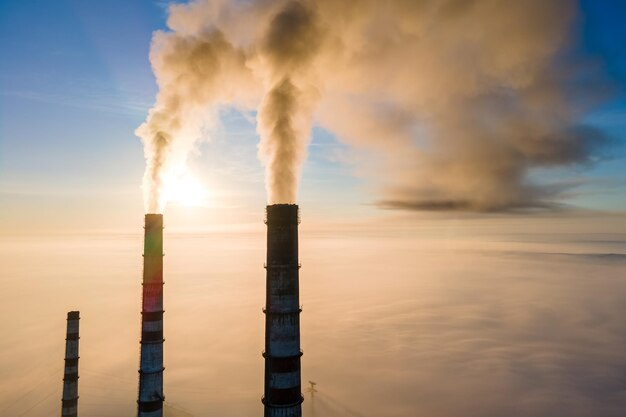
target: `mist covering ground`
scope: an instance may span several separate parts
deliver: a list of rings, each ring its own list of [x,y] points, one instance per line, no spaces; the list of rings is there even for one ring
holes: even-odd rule
[[[306,394],[304,416],[367,416],[402,417],[427,416],[569,416],[623,416],[626,405],[626,236],[623,230],[610,233],[579,233],[568,227],[547,234],[550,221],[532,229],[504,230],[499,223],[468,228],[463,221],[444,221],[419,225],[408,225],[304,229],[301,233],[301,272],[303,388],[310,379],[318,383],[314,401]],[[135,416],[139,356],[142,229],[133,234],[2,237],[0,244],[0,317],[0,416],[48,416],[60,413],[66,311],[81,310],[79,411],[89,417]],[[177,233],[165,228],[165,392],[168,416],[253,416],[262,414],[263,369],[264,229],[234,233]]]

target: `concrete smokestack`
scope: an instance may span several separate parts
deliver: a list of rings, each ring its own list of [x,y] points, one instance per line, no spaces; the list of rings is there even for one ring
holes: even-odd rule
[[[65,365],[63,383],[62,412],[61,417],[77,417],[78,413],[78,386],[79,334],[79,311],[72,311],[67,313],[66,351],[65,352]]]
[[[265,417],[302,417],[301,372],[300,323],[298,241],[299,208],[295,204],[277,204],[267,206],[266,212],[267,236],[266,287],[266,307],[264,311],[266,317],[265,350],[263,354],[265,361],[265,385],[263,401]]]
[[[163,417],[163,389],[163,298],[163,214],[145,214],[145,222],[144,256],[143,281],[141,350],[140,359],[138,405],[138,417]]]

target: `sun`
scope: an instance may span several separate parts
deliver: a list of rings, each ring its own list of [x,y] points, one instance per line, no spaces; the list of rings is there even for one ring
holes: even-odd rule
[[[165,202],[187,207],[206,207],[209,202],[209,193],[205,186],[193,175],[188,173],[181,175],[174,175],[168,176],[165,180]]]

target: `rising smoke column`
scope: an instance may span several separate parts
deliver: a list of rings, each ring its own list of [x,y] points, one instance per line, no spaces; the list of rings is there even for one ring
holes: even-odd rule
[[[202,135],[202,131],[221,103],[236,105],[243,102],[255,88],[251,81],[250,71],[245,65],[245,55],[226,40],[221,32],[214,29],[192,34],[184,30],[185,22],[176,22],[182,26],[179,30],[167,33],[158,31],[153,37],[150,58],[159,89],[155,105],[150,111],[146,121],[137,129],[136,134],[143,140],[146,163],[143,185],[146,213],[162,213],[166,200],[166,178],[185,168],[188,156]],[[170,27],[178,28],[170,21]]]
[[[161,91],[146,123],[138,131],[147,147],[146,191],[149,211],[162,208],[163,174],[182,165],[206,121],[205,113],[219,106],[234,106],[257,114],[260,158],[266,168],[268,204],[296,202],[298,182],[313,122],[336,135],[340,140],[369,155],[357,169],[375,185],[379,205],[399,209],[497,211],[551,207],[564,190],[557,184],[545,184],[532,179],[534,171],[590,162],[598,145],[605,141],[600,132],[580,122],[588,111],[602,99],[598,73],[580,58],[568,54],[579,15],[577,0],[503,2],[499,0],[435,0],[426,2],[407,0],[383,2],[376,0],[251,0],[247,1],[199,0],[170,7],[169,32],[156,34],[151,57]]]
[[[262,59],[267,68],[269,89],[261,104],[258,114],[258,129],[262,139],[259,148],[259,156],[266,167],[266,185],[269,204],[288,203],[296,203],[299,177],[302,164],[305,159],[312,119],[312,108],[318,92],[313,84],[314,76],[310,67],[321,42],[321,32],[313,6],[294,1],[288,3],[272,20],[269,28],[261,43]]]

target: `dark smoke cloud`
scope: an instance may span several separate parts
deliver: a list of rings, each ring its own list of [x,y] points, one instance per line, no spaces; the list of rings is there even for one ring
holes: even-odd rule
[[[381,206],[432,210],[503,211],[553,207],[561,195],[557,188],[532,182],[529,175],[533,170],[589,163],[597,147],[606,141],[600,132],[581,123],[581,119],[602,97],[596,70],[568,55],[579,16],[578,3],[574,0],[506,2],[495,0],[381,1],[369,0],[217,1],[200,0],[171,7],[169,23],[172,33],[157,35],[151,56],[161,88],[157,104],[141,134],[147,144],[148,177],[158,190],[160,167],[169,164],[170,149],[181,149],[175,154],[184,156],[198,136],[202,118],[186,117],[221,103],[258,111],[259,156],[266,168],[269,203],[296,202],[299,176],[313,122],[336,134],[342,141],[373,154],[375,162],[360,169],[378,186]],[[190,140],[180,139],[178,129],[193,126]],[[162,111],[166,122],[156,124]],[[162,59],[172,53],[176,59]]]

